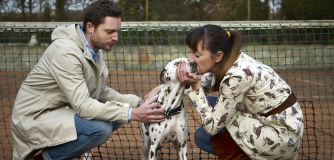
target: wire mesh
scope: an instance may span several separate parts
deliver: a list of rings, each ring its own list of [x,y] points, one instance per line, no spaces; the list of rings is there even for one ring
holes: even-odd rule
[[[158,78],[161,71],[167,63],[173,59],[181,57],[187,57],[190,51],[185,44],[185,38],[190,31],[199,26],[207,24],[217,24],[227,30],[237,30],[243,35],[244,45],[242,50],[255,59],[274,68],[281,77],[291,86],[303,108],[305,122],[303,142],[297,159],[334,159],[333,137],[334,125],[332,121],[334,112],[334,90],[333,86],[334,74],[333,70],[334,52],[333,46],[334,40],[334,21],[288,21],[270,22],[264,21],[262,22],[123,22],[121,31],[119,35],[119,40],[112,51],[104,52],[105,62],[110,72],[106,82],[110,87],[124,94],[135,94],[139,96],[143,96],[160,83]],[[12,159],[13,143],[10,130],[10,123],[11,113],[16,96],[22,82],[37,62],[51,42],[51,33],[57,26],[73,24],[68,22],[54,23],[36,23],[0,22],[0,98],[1,102],[0,129],[0,159]],[[137,121],[129,124],[125,124],[110,136],[107,142],[91,151],[91,159],[141,159],[141,146],[140,125]],[[188,159],[216,159],[215,156],[199,149],[195,144],[194,139],[195,130],[201,126],[196,110],[191,105],[188,98],[184,98],[188,119]],[[176,159],[176,152],[171,142],[160,146],[158,153],[158,159]],[[218,96],[216,92],[211,95]]]

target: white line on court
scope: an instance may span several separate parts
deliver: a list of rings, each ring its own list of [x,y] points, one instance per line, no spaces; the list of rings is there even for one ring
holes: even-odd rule
[[[305,82],[313,84],[323,85],[327,85],[325,84],[316,82],[308,81],[310,80],[300,79],[296,79],[296,80]],[[334,87],[334,86],[330,86],[333,87]]]

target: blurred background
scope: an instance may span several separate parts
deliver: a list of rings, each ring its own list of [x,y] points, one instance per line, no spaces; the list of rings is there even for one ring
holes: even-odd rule
[[[334,20],[334,0],[114,0],[123,11],[122,21],[239,21],[252,20],[250,21],[263,20]],[[95,0],[0,0],[0,21],[31,22],[81,22],[83,18],[83,9]]]
[[[119,40],[112,51],[104,52],[104,60],[110,72],[106,82],[110,87],[124,94],[135,94],[142,97],[159,84],[159,75],[164,66],[173,59],[187,56],[189,49],[184,43],[186,36],[195,28],[209,23],[218,25],[227,30],[236,30],[243,35],[243,51],[255,59],[272,67],[292,88],[302,106],[304,117],[304,134],[302,146],[299,151],[298,159],[334,159],[334,125],[333,121],[334,107],[334,0],[114,0],[123,11],[122,18],[122,28],[119,35]],[[51,42],[51,33],[59,25],[65,26],[75,23],[82,23],[84,9],[95,0],[0,0],[0,159],[12,160],[13,142],[10,129],[10,118],[16,95],[23,81],[42,55]],[[131,122],[118,129],[105,144],[95,148],[86,156],[95,159],[141,159],[141,149],[140,122]],[[197,113],[191,105],[188,98],[184,98],[188,119],[188,159],[218,159],[215,156],[199,149],[195,144],[193,137],[196,129],[201,126]],[[159,159],[176,159],[176,152],[171,143],[163,144],[159,150]]]

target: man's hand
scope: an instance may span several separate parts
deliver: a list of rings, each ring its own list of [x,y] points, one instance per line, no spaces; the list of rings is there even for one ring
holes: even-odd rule
[[[143,104],[142,104],[137,108],[133,108],[132,110],[131,117],[131,121],[139,121],[145,123],[150,123],[163,122],[165,119],[166,117],[167,116],[160,114],[166,110],[160,107],[162,106],[158,103],[155,103],[158,97],[152,98],[152,96],[150,97],[153,99],[144,100]],[[152,89],[151,93],[153,91]],[[152,94],[153,96],[155,95],[153,94]],[[159,89],[160,91],[160,88]]]
[[[159,94],[160,90],[161,90],[161,86],[160,85],[151,90],[148,94],[144,96],[144,98],[141,103],[141,104],[138,105],[144,104],[143,103],[148,100],[149,100],[153,97]]]

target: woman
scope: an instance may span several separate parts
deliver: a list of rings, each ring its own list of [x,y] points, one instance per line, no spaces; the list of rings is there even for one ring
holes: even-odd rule
[[[303,130],[303,117],[301,108],[289,85],[274,72],[272,68],[257,61],[247,55],[241,51],[242,43],[241,35],[236,31],[228,32],[216,25],[206,25],[195,29],[187,36],[186,43],[191,50],[188,60],[197,62],[199,69],[199,75],[204,74],[200,80],[196,75],[186,72],[185,64],[179,65],[177,72],[178,80],[182,83],[191,85],[193,90],[188,95],[196,109],[200,118],[202,125],[195,133],[195,142],[202,149],[217,155],[219,159],[292,159],[296,157],[302,140]],[[218,91],[219,95],[216,101],[214,108],[209,105],[206,95],[210,91]],[[212,79],[212,83],[208,83],[207,79]]]

